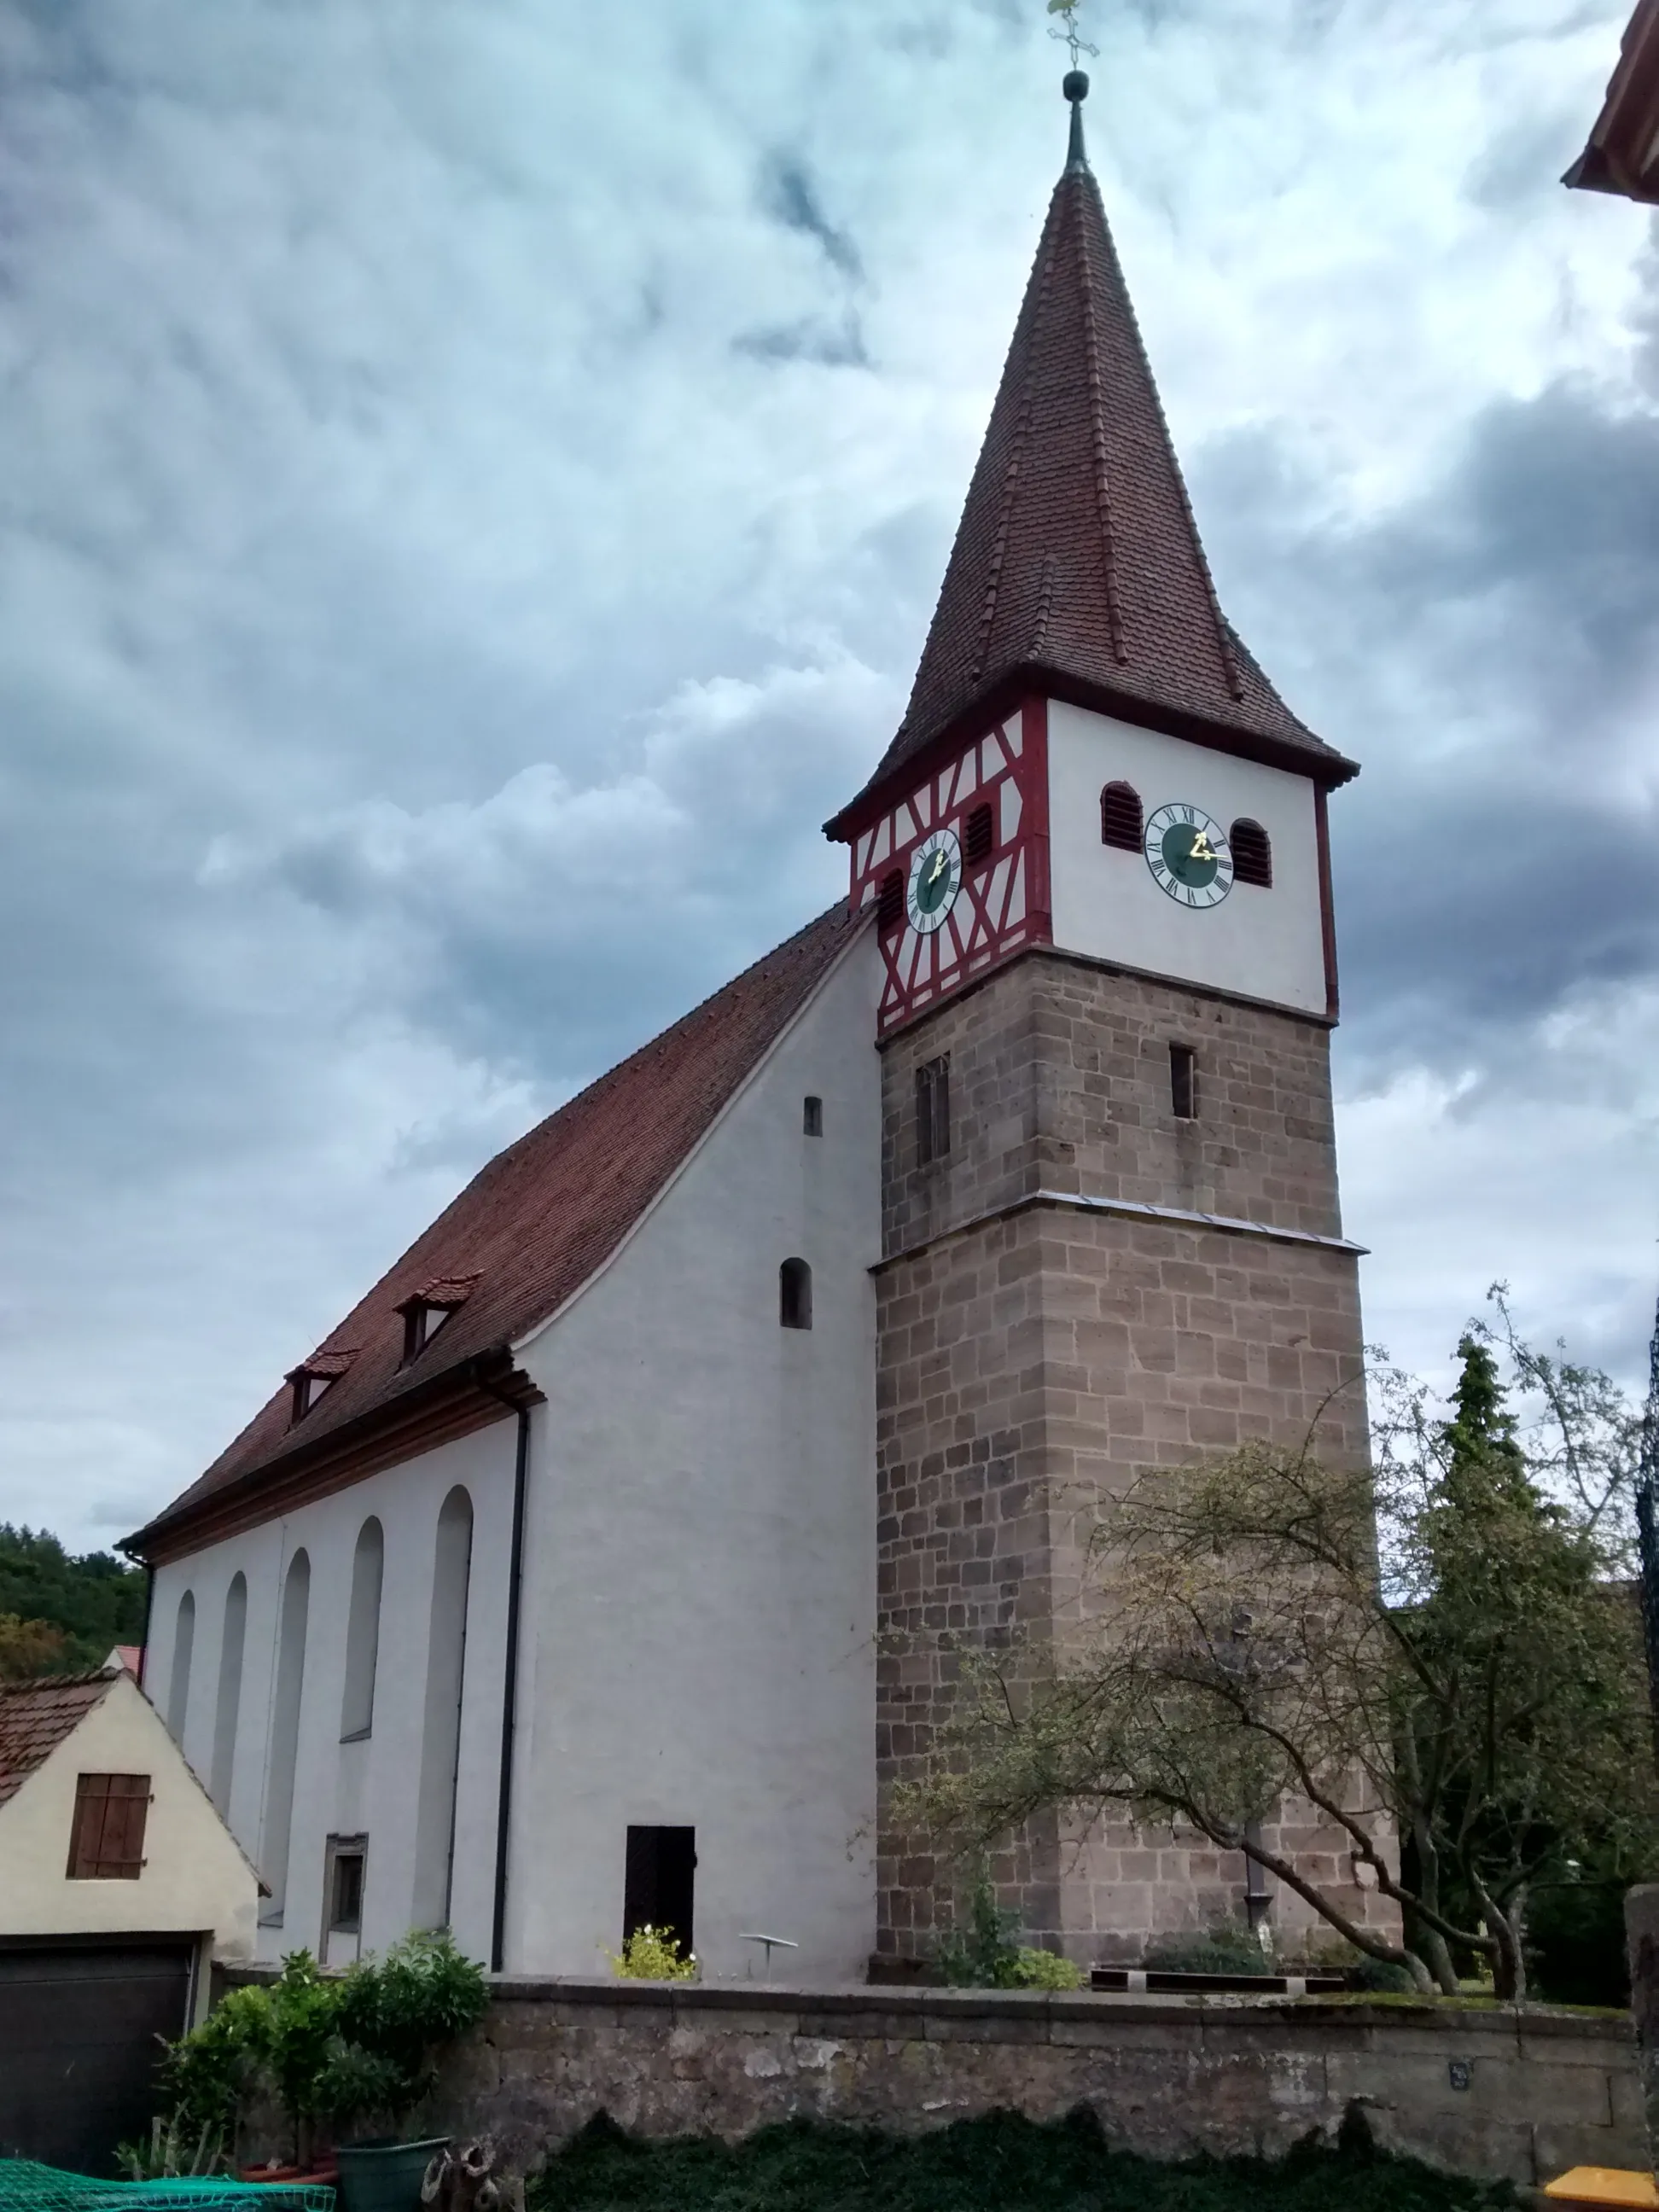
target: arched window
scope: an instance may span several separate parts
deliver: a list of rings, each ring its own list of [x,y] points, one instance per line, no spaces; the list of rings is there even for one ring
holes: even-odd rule
[[[186,1720],[193,1649],[196,1607],[192,1591],[186,1590],[180,1598],[178,1608],[172,1656],[167,1718],[170,1732],[181,1745]]]
[[[210,1778],[210,1793],[222,1814],[228,1812],[232,1784],[246,1636],[247,1594],[246,1577],[239,1571],[233,1577],[227,1594],[222,1629]]]
[[[1141,803],[1138,793],[1127,782],[1116,781],[1107,783],[1101,792],[1101,840],[1103,846],[1134,852],[1140,851],[1143,837],[1143,818]]]
[[[378,1517],[368,1516],[359,1531],[354,1559],[348,1623],[344,1683],[339,1738],[343,1742],[367,1739],[372,1732],[384,1558],[384,1533]]]
[[[1257,821],[1242,817],[1232,823],[1229,839],[1234,864],[1235,882],[1271,889],[1273,881],[1271,846],[1267,833]]]
[[[811,1273],[809,1264],[797,1256],[785,1260],[780,1269],[780,1322],[786,1328],[810,1329],[812,1324]]]
[[[284,1905],[307,1634],[310,1571],[307,1553],[301,1548],[292,1556],[284,1582],[278,1623],[278,1643],[261,1864],[260,1868],[271,1894],[264,1917],[280,1925]]]
[[[884,933],[902,922],[905,913],[904,878],[899,870],[892,870],[882,879],[878,894],[877,915],[878,930]]]
[[[970,810],[964,824],[963,851],[965,864],[969,866],[979,865],[991,857],[995,847],[995,835],[992,806],[988,802]]]
[[[413,1923],[417,1929],[447,1926],[451,1908],[473,1512],[468,1492],[458,1485],[446,1497],[437,1518],[416,1840]]]

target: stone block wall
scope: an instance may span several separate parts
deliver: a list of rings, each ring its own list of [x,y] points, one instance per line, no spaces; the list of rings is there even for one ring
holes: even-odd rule
[[[799,2114],[914,2132],[1000,2107],[1048,2120],[1088,2104],[1115,2144],[1157,2158],[1282,2152],[1312,2133],[1331,2137],[1356,2102],[1383,2143],[1449,2169],[1533,2185],[1575,2164],[1644,2166],[1639,2088],[1628,2019],[1492,2009],[1463,2011],[1279,2000],[1206,2000],[939,1990],[807,1992],[763,1986],[501,1982],[483,2026],[453,2055],[422,2124],[459,2136],[490,2133],[520,2164],[533,2165],[601,2110],[647,2137],[701,2133],[733,2138]]]
[[[953,1707],[956,1644],[1019,1644],[1036,1659],[1060,1646],[1089,1604],[1084,1543],[1096,1500],[1124,1491],[1144,1468],[1180,1464],[1258,1436],[1296,1445],[1318,1420],[1322,1450],[1362,1462],[1366,1447],[1356,1257],[1340,1237],[1324,1025],[1036,953],[896,1037],[884,1049],[885,1258],[878,1271],[878,1767],[884,1794],[923,1771]],[[1030,1935],[1085,1960],[1137,1955],[1148,1935],[1237,1915],[1244,1868],[1196,1839],[1115,1832],[1079,1839],[1051,1821],[1035,1827],[997,1870],[1000,1891]],[[890,1956],[923,1954],[951,1913],[951,1871],[887,1820],[879,1838],[878,1949]],[[915,1158],[915,1070],[949,1054],[952,1144],[945,1159],[924,1167]],[[1198,1055],[1199,1116],[1178,1122],[1170,1108],[1170,1042],[1190,1042]],[[1285,1832],[1345,1881],[1340,1841],[1291,1808]],[[1109,1211],[1115,1202],[1218,1214],[1250,1230]],[[1363,1916],[1376,1902],[1354,1890],[1346,1901]],[[1306,1911],[1286,1899],[1285,1925],[1300,1927]]]

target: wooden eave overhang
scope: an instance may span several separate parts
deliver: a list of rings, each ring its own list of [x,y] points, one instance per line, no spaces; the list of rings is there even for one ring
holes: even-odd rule
[[[512,1413],[544,1401],[544,1394],[514,1362],[511,1349],[504,1344],[471,1357],[313,1439],[298,1431],[289,1446],[187,1506],[163,1514],[116,1547],[149,1567],[165,1565],[356,1483],[368,1476],[507,1418]]]
[[[1639,0],[1622,39],[1620,60],[1609,82],[1604,103],[1583,152],[1561,179],[1569,187],[1622,196],[1642,204],[1659,204],[1659,0]]]
[[[1005,720],[1025,701],[1039,696],[1056,700],[1310,779],[1320,789],[1334,789],[1359,774],[1359,765],[1328,748],[1316,750],[1180,709],[1071,672],[1024,660],[996,677],[919,750],[876,777],[823,826],[830,839],[849,843],[893,804],[955,757],[965,742],[992,724]]]

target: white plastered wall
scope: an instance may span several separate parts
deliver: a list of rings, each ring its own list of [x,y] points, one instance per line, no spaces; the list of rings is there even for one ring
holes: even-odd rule
[[[0,1808],[0,1936],[42,1936],[185,1932],[207,1937],[212,1956],[228,1962],[254,1956],[258,1878],[154,1710],[129,1676],[114,1677],[104,1696]],[[137,1880],[70,1880],[67,1869],[80,1773],[149,1773],[151,1783],[141,1873]]]
[[[822,1979],[860,1976],[873,1942],[875,1261],[880,1255],[880,1091],[873,1030],[880,962],[870,932],[858,939],[610,1266],[519,1357],[549,1398],[532,1419],[507,1963],[509,1972],[594,1973],[621,1936],[625,1826],[634,1821],[697,1828],[696,1939],[711,1975],[741,1976],[760,1960],[741,1933],[755,1927],[800,1941],[787,1971]],[[226,1595],[238,1570],[247,1577],[246,1635],[228,1818],[256,1862],[261,1847],[281,1588],[295,1548],[306,1547],[313,1577],[283,1924],[259,1929],[261,1958],[320,1942],[326,1835],[368,1833],[363,1948],[380,1949],[410,1926],[427,1644],[437,1515],[453,1483],[469,1489],[475,1516],[463,1704],[453,1928],[470,1956],[489,1957],[516,1420],[501,1422],[157,1571],[146,1672],[167,1682],[180,1596],[193,1591],[197,1614],[184,1747],[204,1773],[210,1766]],[[339,1743],[352,1560],[362,1520],[373,1512],[385,1528],[385,1565],[374,1730],[367,1742]],[[813,1328],[780,1328],[778,1267],[796,1255],[813,1267]],[[804,1135],[803,1100],[823,1100],[823,1135]]]
[[[538,1413],[526,1537],[525,1652],[507,1955],[518,1971],[593,1974],[621,1939],[628,1825],[693,1826],[696,1832],[695,1936],[706,1977],[732,1979],[763,1971],[756,1929],[798,1942],[774,1966],[777,1978],[860,1979],[874,1939],[875,1297],[869,1267],[879,1257],[881,1099],[873,1025],[880,963],[869,931],[851,949],[609,1269],[520,1354],[549,1399]],[[796,1255],[813,1268],[813,1327],[780,1328],[778,1267]],[[803,1135],[805,1096],[823,1099],[823,1135]]]
[[[258,1955],[270,1960],[301,1946],[317,1953],[322,1938],[325,1844],[330,1832],[368,1837],[362,1948],[381,1949],[410,1926],[428,1640],[438,1512],[452,1486],[466,1487],[475,1516],[462,1704],[452,1927],[470,1956],[488,1959],[492,1932],[499,1757],[516,1421],[505,1407],[499,1422],[156,1571],[148,1677],[167,1681],[179,1597],[190,1588],[198,1607],[184,1750],[204,1774],[210,1759],[226,1596],[239,1569],[248,1581],[246,1641],[228,1818],[233,1830],[257,1864],[261,1856],[280,1595],[289,1563],[301,1546],[310,1557],[311,1584],[288,1876],[281,1925],[261,1925]],[[351,1575],[358,1531],[370,1513],[384,1526],[385,1559],[373,1733],[357,1743],[340,1743]]]
[[[1314,784],[1306,777],[1236,757],[1059,702],[1048,702],[1051,890],[1054,942],[1061,948],[1132,968],[1323,1015],[1326,1001]],[[1159,890],[1142,857],[1101,845],[1100,793],[1112,780],[1125,780],[1139,793],[1146,817],[1164,804],[1182,802],[1206,811],[1225,831],[1241,816],[1260,822],[1271,839],[1273,880],[1271,890],[1238,884],[1215,908],[1189,910]]]

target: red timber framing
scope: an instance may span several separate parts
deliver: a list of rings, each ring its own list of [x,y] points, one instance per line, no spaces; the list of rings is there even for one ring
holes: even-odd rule
[[[896,872],[907,881],[914,849],[937,830],[950,828],[965,849],[962,886],[944,925],[930,934],[917,932],[903,916],[879,939],[885,971],[878,1020],[878,1035],[888,1033],[1027,945],[1050,941],[1046,700],[1029,699],[985,728],[866,823],[851,841],[851,902],[854,913],[878,901],[883,883]],[[968,817],[988,804],[993,812],[989,854],[970,866],[965,860]]]

